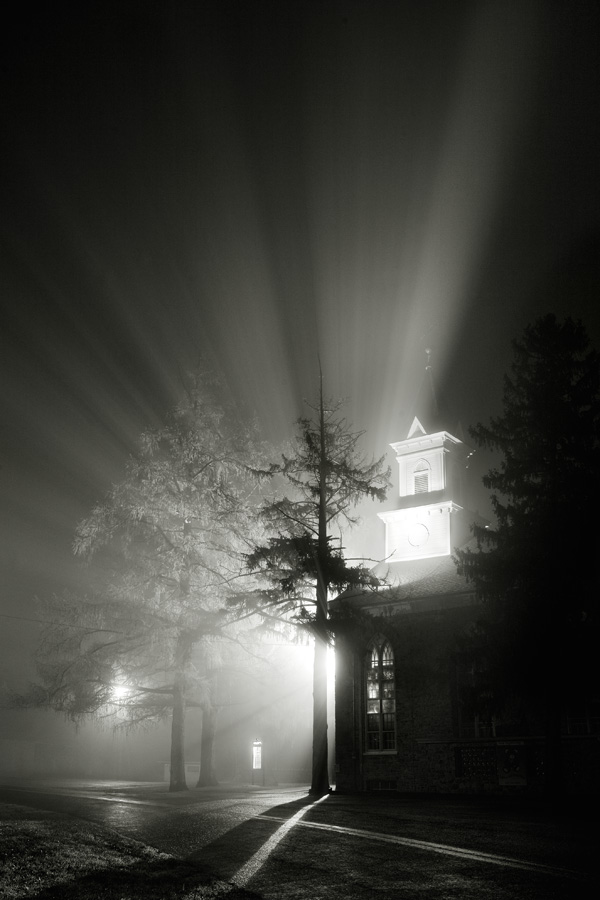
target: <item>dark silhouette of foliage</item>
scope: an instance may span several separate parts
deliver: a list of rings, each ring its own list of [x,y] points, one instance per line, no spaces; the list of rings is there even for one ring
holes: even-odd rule
[[[354,432],[339,414],[340,403],[325,403],[321,387],[319,402],[312,408],[315,415],[298,419],[298,435],[292,452],[262,472],[262,476],[285,482],[291,494],[278,494],[262,505],[261,516],[266,530],[274,536],[254,547],[247,557],[248,570],[261,576],[268,586],[267,590],[242,598],[269,621],[273,618],[290,618],[313,635],[315,643],[313,682],[313,758],[311,792],[322,796],[329,788],[327,768],[327,681],[326,658],[330,634],[328,628],[328,597],[331,590],[338,592],[357,586],[373,586],[378,583],[366,566],[348,566],[343,553],[341,529],[356,522],[354,511],[357,503],[366,497],[383,501],[389,482],[389,471],[383,471],[383,458],[368,463],[359,452],[360,432]]]
[[[569,319],[561,323],[549,314],[526,328],[522,339],[514,342],[514,358],[510,373],[504,378],[503,413],[491,419],[489,425],[479,424],[469,430],[476,443],[499,454],[499,462],[483,479],[484,485],[492,491],[491,500],[497,521],[495,527],[474,526],[478,549],[457,551],[459,571],[472,581],[483,604],[483,615],[471,648],[481,667],[487,705],[498,711],[509,697],[518,695],[543,706],[548,734],[558,735],[561,718],[574,698],[591,697],[598,691],[597,665],[598,641],[598,580],[596,560],[599,543],[596,508],[600,493],[600,379],[599,356],[590,346],[584,326]]]

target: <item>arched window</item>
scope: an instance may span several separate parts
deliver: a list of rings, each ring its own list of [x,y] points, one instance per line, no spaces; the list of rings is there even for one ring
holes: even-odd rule
[[[430,491],[430,466],[425,460],[421,459],[417,464],[413,472],[413,482],[414,494],[425,493]]]
[[[394,656],[391,644],[382,637],[374,641],[368,651],[366,661],[366,749],[371,751],[392,750],[396,749],[396,717]]]

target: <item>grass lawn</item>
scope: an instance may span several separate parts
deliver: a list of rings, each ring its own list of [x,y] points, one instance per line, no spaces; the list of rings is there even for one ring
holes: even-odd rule
[[[39,900],[85,898],[89,900],[173,900],[208,900],[224,898],[228,900],[249,900],[257,895],[213,878],[199,866],[176,858],[99,826],[63,815],[0,802],[0,897],[10,900],[33,897]]]

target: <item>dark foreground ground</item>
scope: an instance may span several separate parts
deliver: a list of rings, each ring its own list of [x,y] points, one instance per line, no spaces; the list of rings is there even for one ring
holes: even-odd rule
[[[303,786],[261,787],[234,785],[169,794],[165,785],[110,782],[6,782],[0,786],[0,898],[104,898],[108,900],[238,898],[262,897],[268,900],[349,900],[361,898],[436,900],[546,900],[597,896],[596,861],[598,842],[596,803],[559,805],[514,798],[490,799],[478,798],[329,795],[315,802]]]

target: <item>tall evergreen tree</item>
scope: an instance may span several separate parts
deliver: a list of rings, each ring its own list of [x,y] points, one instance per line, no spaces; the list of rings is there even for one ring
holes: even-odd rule
[[[558,753],[561,717],[574,698],[589,699],[598,688],[597,666],[598,640],[598,580],[596,558],[599,542],[596,508],[600,495],[600,381],[599,354],[591,348],[584,326],[569,319],[560,323],[550,314],[527,327],[521,340],[515,341],[511,373],[504,378],[503,414],[469,430],[476,443],[498,453],[501,461],[482,480],[492,492],[491,499],[497,522],[494,528],[474,527],[479,549],[458,551],[459,570],[474,582],[484,609],[475,651],[485,661],[486,699],[493,695],[497,708],[510,697],[519,697],[526,703],[541,705],[545,715],[548,779],[552,786],[560,783],[560,759]]]
[[[212,695],[212,680],[218,665],[218,642],[230,638],[236,614],[226,603],[231,592],[239,588],[239,578],[248,579],[244,558],[255,515],[248,499],[257,485],[247,474],[257,465],[256,444],[250,431],[240,424],[232,408],[225,408],[218,398],[218,388],[208,375],[197,376],[184,402],[176,410],[165,427],[143,434],[139,453],[129,461],[124,478],[77,528],[74,550],[87,564],[92,590],[85,596],[62,597],[48,602],[46,614],[53,622],[44,634],[38,654],[40,680],[28,700],[45,703],[75,718],[85,715],[119,713],[122,723],[132,725],[171,716],[171,791],[186,790],[184,743],[186,709],[196,706],[203,710],[201,784],[213,781],[212,754],[216,712]]]
[[[360,500],[367,498],[383,501],[389,482],[389,471],[383,471],[384,457],[376,461],[367,462],[359,450],[360,432],[352,431],[346,420],[339,415],[340,403],[325,403],[321,384],[319,403],[312,408],[313,416],[299,418],[297,436],[292,452],[270,467],[266,473],[270,478],[287,483],[290,493],[281,493],[268,500],[262,508],[262,520],[273,537],[255,548],[248,558],[249,571],[262,574],[272,589],[261,596],[269,602],[256,608],[265,616],[291,615],[314,636],[313,705],[313,747],[311,793],[322,796],[329,788],[327,765],[327,691],[328,597],[331,590],[341,591],[352,586],[374,584],[376,580],[365,566],[351,566],[345,561],[340,530],[357,522],[353,511]]]

